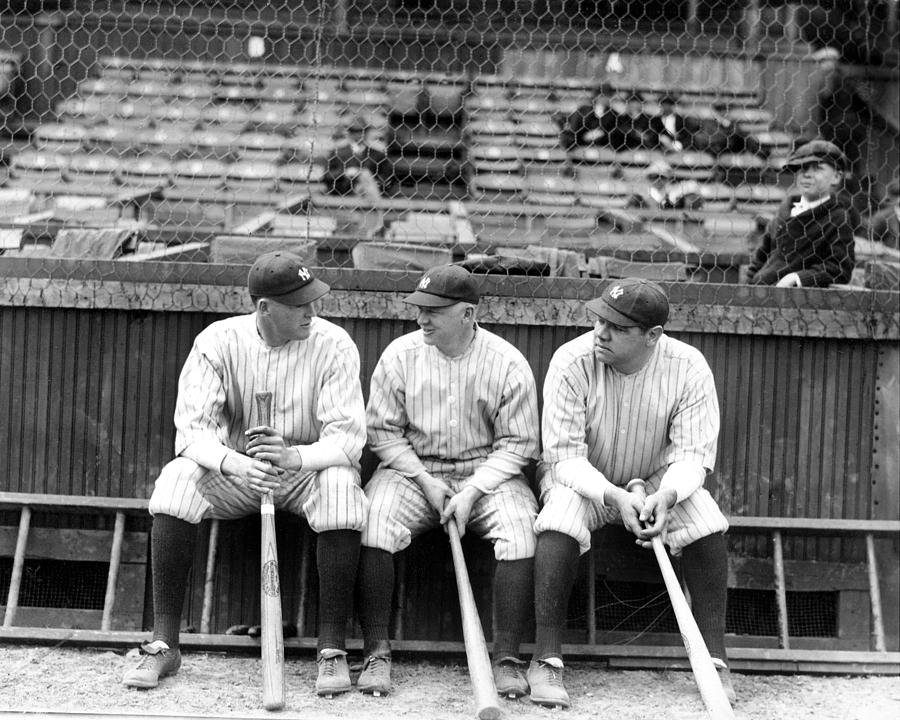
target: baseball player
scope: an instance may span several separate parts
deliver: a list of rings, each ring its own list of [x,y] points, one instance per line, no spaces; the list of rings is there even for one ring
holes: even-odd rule
[[[535,561],[536,650],[527,673],[533,703],[567,707],[570,699],[563,683],[561,635],[579,556],[590,549],[591,531],[610,523],[622,523],[644,547],[661,532],[673,555],[682,554],[684,575],[693,603],[694,616],[731,700],[734,693],[726,663],[724,640],[727,558],[724,535],[729,524],[702,482],[716,459],[719,411],[713,376],[700,351],[663,333],[670,306],[661,287],[643,279],[615,280],[586,307],[596,319],[594,329],[561,346],[553,356],[545,380],[542,424],[543,452],[539,468],[542,508],[535,525],[538,539]],[[629,490],[629,483],[637,478],[646,481],[647,500]]]
[[[479,293],[468,270],[449,264],[426,272],[406,302],[417,306],[419,330],[396,339],[386,348],[373,373],[367,415],[369,443],[381,462],[364,489],[371,505],[363,536],[359,576],[360,601],[359,614],[366,658],[357,685],[362,692],[385,693],[391,689],[388,626],[394,582],[393,554],[409,545],[412,538],[437,525],[454,521],[462,536],[467,528],[492,542],[497,563],[494,579],[494,674],[499,694],[509,697],[527,694],[519,646],[533,592],[534,520],[537,514],[536,498],[522,474],[523,467],[538,454],[538,416],[535,380],[526,359],[511,344],[476,324]]]
[[[125,685],[148,689],[180,668],[179,633],[183,601],[198,523],[205,518],[234,518],[258,512],[262,493],[274,491],[275,507],[302,515],[318,535],[317,554],[319,581],[318,694],[329,695],[351,689],[344,642],[358,563],[360,533],[366,518],[367,502],[360,486],[359,462],[365,439],[365,411],[359,379],[360,363],[357,347],[343,329],[316,316],[316,303],[330,288],[314,277],[297,256],[281,251],[260,256],[250,269],[248,287],[256,312],[215,322],[197,336],[180,376],[175,414],[176,458],[162,469],[148,506],[153,516],[151,541],[154,624],[152,641],[143,645],[141,661],[122,678]],[[272,425],[265,424],[255,413],[254,393],[272,392]]]

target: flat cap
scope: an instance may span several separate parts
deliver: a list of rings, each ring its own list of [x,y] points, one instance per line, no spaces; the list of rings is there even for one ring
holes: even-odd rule
[[[783,166],[789,169],[796,169],[805,165],[815,163],[826,163],[840,171],[845,170],[848,164],[848,160],[845,154],[834,144],[828,141],[820,139],[816,139],[808,142],[793,151]]]

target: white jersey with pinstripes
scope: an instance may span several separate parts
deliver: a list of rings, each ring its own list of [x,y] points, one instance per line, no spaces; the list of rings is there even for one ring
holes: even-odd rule
[[[484,491],[490,491],[519,471],[529,460],[537,457],[539,445],[539,424],[535,381],[528,362],[516,348],[495,334],[478,326],[473,341],[462,356],[450,358],[433,346],[425,344],[422,331],[416,331],[396,339],[384,351],[373,374],[367,412],[368,434],[371,447],[384,463],[410,476],[423,469],[432,474],[474,475],[473,480]]]
[[[623,374],[597,359],[594,353],[594,334],[588,332],[561,346],[552,358],[544,384],[542,488],[562,480],[555,476],[555,465],[562,461],[585,456],[612,484],[623,486],[636,477],[646,479],[677,461],[691,461],[711,471],[715,461],[720,418],[714,378],[705,358],[696,348],[663,334],[646,364],[634,374]]]
[[[175,413],[176,437],[176,455],[189,454],[210,469],[218,469],[229,449],[244,453],[246,444],[245,430],[264,423],[258,415],[254,400],[255,392],[272,392],[271,424],[282,436],[288,445],[310,446],[327,445],[340,450],[348,466],[358,468],[365,437],[365,411],[359,379],[360,360],[357,347],[345,330],[321,318],[312,318],[310,337],[272,348],[259,336],[255,313],[214,322],[198,335],[181,372]]]

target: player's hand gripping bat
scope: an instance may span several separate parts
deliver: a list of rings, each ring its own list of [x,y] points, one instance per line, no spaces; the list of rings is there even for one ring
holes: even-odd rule
[[[261,648],[263,691],[263,702],[265,709],[271,711],[283,709],[285,702],[284,679],[284,654],[281,597],[279,575],[279,568],[275,529],[273,492],[269,490],[262,498],[260,507],[261,517]],[[260,424],[271,425],[272,392],[257,392],[255,398]]]
[[[666,586],[696,683],[709,716],[714,720],[734,720],[734,713],[723,688],[716,669],[677,578],[661,537],[657,535],[652,538],[652,547]],[[643,480],[635,480],[630,483],[631,491],[643,499],[647,498]]]

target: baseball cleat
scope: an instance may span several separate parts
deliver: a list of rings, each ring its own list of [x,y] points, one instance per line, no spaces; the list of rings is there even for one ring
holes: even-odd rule
[[[529,693],[529,686],[521,669],[527,664],[523,661],[507,655],[493,664],[493,676],[498,695],[511,699],[516,699]]]
[[[160,640],[141,644],[141,659],[135,667],[125,672],[121,681],[126,686],[135,688],[148,689],[157,687],[160,679],[177,673],[181,664],[181,654],[179,649],[172,649],[164,642]]]
[[[349,691],[352,688],[345,651],[334,649],[325,649],[319,652],[318,665],[318,676],[316,682],[316,695],[330,700],[334,695]]]
[[[390,655],[377,655],[373,654],[366,658],[362,671],[357,680],[357,688],[360,692],[369,693],[376,697],[389,693],[391,689],[391,659]]]
[[[563,665],[561,659],[555,658],[548,658],[544,660],[532,661],[526,674],[526,678],[530,688],[530,698],[533,703],[559,709],[564,709],[570,707],[570,699],[563,683]]]

